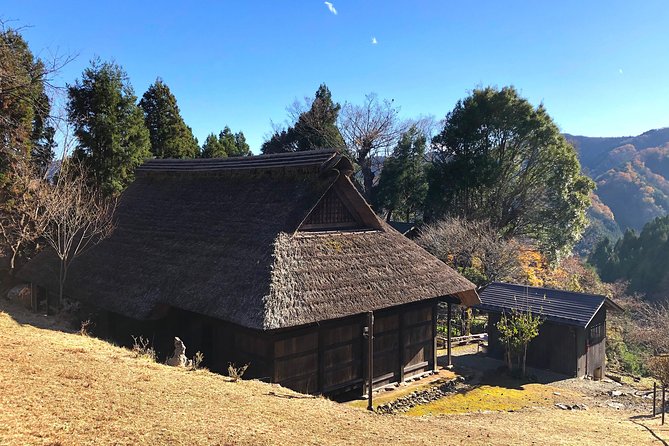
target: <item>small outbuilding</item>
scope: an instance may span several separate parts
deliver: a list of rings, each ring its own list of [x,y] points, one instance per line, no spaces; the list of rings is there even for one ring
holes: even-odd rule
[[[605,296],[588,294],[514,284],[496,282],[489,285],[480,292],[481,304],[476,307],[488,314],[488,354],[494,357],[503,358],[504,350],[496,325],[500,320],[502,314],[511,312],[512,310],[529,311],[543,319],[538,335],[528,346],[526,365],[577,377],[589,376],[597,379],[604,376],[606,359],[606,324],[607,310],[620,311],[620,307]]]
[[[379,387],[436,369],[436,319],[439,300],[466,305],[480,303],[473,284],[378,218],[350,180],[354,167],[346,157],[333,150],[206,160],[151,160],[137,170],[135,180],[122,194],[116,214],[117,225],[112,235],[71,263],[65,295],[103,310],[97,327],[113,338],[126,343],[139,334],[152,341],[163,357],[169,354],[175,335],[185,342],[188,357],[203,351],[205,365],[215,371],[225,371],[229,363],[250,365],[245,376],[258,378],[309,393],[334,393],[363,387],[370,377],[368,364],[372,363],[373,387]],[[23,269],[20,276],[45,290],[58,290],[57,261],[45,250]],[[370,328],[373,334],[372,354],[365,334]]]

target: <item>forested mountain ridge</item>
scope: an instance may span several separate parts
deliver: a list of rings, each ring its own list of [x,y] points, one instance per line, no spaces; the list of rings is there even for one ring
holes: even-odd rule
[[[589,137],[563,134],[577,149],[583,172],[590,176],[598,185],[593,198],[593,206],[589,212],[591,225],[584,236],[581,249],[586,250],[600,237],[618,238],[625,229],[640,230],[648,222],[657,217],[669,214],[669,127],[648,131],[638,136],[624,137]]]

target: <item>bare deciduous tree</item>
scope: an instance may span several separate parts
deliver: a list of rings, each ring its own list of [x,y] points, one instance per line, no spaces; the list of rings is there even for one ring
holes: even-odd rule
[[[13,276],[16,266],[17,259],[25,247],[39,238],[43,228],[43,221],[40,217],[39,196],[44,187],[44,181],[37,174],[36,170],[27,159],[17,156],[10,156],[7,174],[10,191],[9,198],[0,203],[0,235],[2,242],[10,251],[10,262],[9,274]]]
[[[464,273],[466,277],[480,286],[494,281],[505,280],[517,281],[522,273],[521,265],[517,255],[521,245],[516,241],[503,238],[489,223],[480,221],[470,221],[459,218],[447,218],[447,219],[425,227],[417,241],[425,249],[441,260]]]
[[[631,335],[638,341],[644,343],[649,346],[653,354],[669,354],[669,303],[651,303],[644,300],[636,300],[635,304],[631,309],[636,325],[635,329]]]
[[[41,206],[44,231],[42,236],[50,247],[54,250],[59,260],[59,301],[62,301],[64,286],[67,277],[68,269],[72,261],[96,243],[109,236],[114,229],[113,214],[116,204],[116,200],[112,198],[106,198],[93,186],[87,181],[86,172],[76,164],[67,164],[61,171],[55,183],[46,189],[45,193],[41,194]]]
[[[399,108],[395,106],[392,100],[379,100],[377,94],[371,93],[365,96],[364,102],[360,105],[346,103],[343,107],[339,117],[339,128],[349,150],[355,159],[356,163],[360,166],[363,178],[364,194],[368,200],[372,200],[372,190],[375,174],[382,162],[379,156],[386,156],[397,141],[400,135],[409,128],[410,123],[399,121]]]
[[[664,383],[669,385],[669,302],[659,303],[648,302],[640,295],[626,295],[627,283],[619,282],[613,286],[616,301],[625,311],[611,314],[611,325],[614,331],[619,332],[622,339],[617,341],[632,346],[638,357],[638,361],[643,364],[653,377]],[[621,361],[616,356],[614,360]]]

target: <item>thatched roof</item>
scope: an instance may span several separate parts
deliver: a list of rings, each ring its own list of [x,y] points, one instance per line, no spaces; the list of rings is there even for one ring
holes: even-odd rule
[[[406,303],[448,295],[459,296],[465,305],[478,303],[474,285],[377,218],[349,180],[352,164],[332,149],[309,152],[216,160],[156,160],[145,163],[137,172],[136,179],[122,195],[116,216],[118,225],[112,235],[73,262],[66,285],[66,294],[73,298],[93,303],[105,309],[137,318],[154,318],[162,309],[170,306],[210,316],[255,329],[278,329],[346,316]],[[301,225],[329,190],[336,190],[365,229],[330,231],[299,231]],[[20,272],[20,276],[52,290],[57,290],[56,264],[52,254],[43,252]]]

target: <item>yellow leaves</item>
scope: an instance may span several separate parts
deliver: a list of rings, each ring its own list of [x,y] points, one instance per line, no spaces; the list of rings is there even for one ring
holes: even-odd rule
[[[571,256],[564,259],[556,266],[552,265],[538,250],[527,248],[520,251],[518,256],[527,284],[531,286],[546,287],[578,292],[609,295],[607,288],[601,281],[595,271],[585,265],[582,260],[575,256]]]
[[[519,251],[518,258],[527,282],[531,286],[536,286],[541,287],[545,286],[550,266],[546,258],[537,250],[529,248],[524,248]]]

